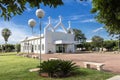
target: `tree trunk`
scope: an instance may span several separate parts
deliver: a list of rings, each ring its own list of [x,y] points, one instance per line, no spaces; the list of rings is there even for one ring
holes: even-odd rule
[[[120,51],[120,35],[119,33],[118,40],[118,54]]]
[[[8,51],[6,50],[7,48],[6,49],[7,41],[5,41],[5,53]]]

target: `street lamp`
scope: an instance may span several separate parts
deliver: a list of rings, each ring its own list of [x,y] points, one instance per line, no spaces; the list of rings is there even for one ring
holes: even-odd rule
[[[32,35],[33,33],[33,28],[36,24],[36,21],[34,19],[30,19],[28,20],[28,24],[32,29]]]
[[[40,55],[39,53],[40,61],[40,65],[41,63],[41,18],[44,17],[45,13],[42,9],[37,9],[36,11],[36,15],[39,19],[40,27],[39,25],[40,33]]]
[[[36,24],[36,21],[34,19],[30,19],[28,20],[28,24],[32,29],[32,36],[33,34],[33,28]],[[28,55],[29,53],[29,47],[30,49],[29,44],[29,39],[28,42]]]
[[[37,9],[36,11],[36,15],[39,19],[39,23],[40,25],[39,24],[40,34],[40,52],[39,56],[40,60],[40,65],[41,63],[41,18],[44,17],[45,13],[42,9]],[[36,22],[34,19],[30,19],[28,22],[28,24],[32,29],[32,33],[33,31],[33,27],[35,26]]]

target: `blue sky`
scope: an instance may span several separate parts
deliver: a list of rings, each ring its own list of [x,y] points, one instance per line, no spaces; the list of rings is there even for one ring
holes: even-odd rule
[[[110,36],[109,38],[108,34],[104,28],[102,28],[103,26],[103,24],[98,23],[94,18],[95,14],[91,14],[90,11],[92,7],[91,0],[89,0],[86,2],[80,2],[80,0],[62,0],[64,1],[64,5],[63,6],[59,6],[56,8],[51,8],[47,6],[41,5],[40,7],[45,11],[45,15],[43,19],[42,20],[42,30],[46,25],[48,21],[48,17],[51,16],[52,20],[51,20],[54,27],[59,21],[59,20],[58,16],[61,15],[62,17],[62,21],[66,28],[68,27],[68,21],[71,21],[71,27],[74,28],[80,29],[84,33],[87,38],[87,40],[90,40],[94,35],[98,35],[104,38],[105,39],[110,39]],[[3,18],[0,18],[0,33],[3,28],[9,28],[12,32],[12,34],[9,39],[9,43],[19,43],[20,41],[21,40],[28,36],[31,36],[32,34],[31,29],[28,25],[28,20],[32,18],[36,20],[37,23],[35,27],[34,28],[34,35],[37,35],[39,32],[39,21],[35,14],[35,12],[37,8],[30,8],[28,4],[27,6],[27,10],[21,15],[18,15],[12,18],[9,22],[4,20]],[[2,36],[0,34],[0,44],[2,43],[3,45],[4,41],[4,40]]]

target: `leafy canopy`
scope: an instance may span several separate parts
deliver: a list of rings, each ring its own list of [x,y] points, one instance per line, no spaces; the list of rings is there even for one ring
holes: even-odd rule
[[[92,3],[93,7],[91,11],[92,13],[96,13],[96,17],[97,21],[105,25],[104,27],[105,27],[107,31],[111,34],[120,34],[120,0],[92,0]]]
[[[84,42],[86,39],[85,34],[79,29],[73,29],[73,31],[75,35],[75,40],[77,41],[81,40],[79,41]]]
[[[2,18],[3,16],[5,20],[8,19],[6,20],[10,20],[10,18],[16,15],[20,15],[25,11],[27,7],[26,4],[28,3],[29,4],[31,8],[38,7],[39,9],[39,4],[41,3],[45,5],[45,6],[56,7],[59,5],[63,5],[63,4],[62,0],[0,0],[0,11],[1,9],[0,15]]]
[[[101,47],[103,43],[104,39],[102,37],[98,36],[93,36],[92,38],[92,42],[95,48],[96,47]]]
[[[40,4],[44,4],[42,5],[52,7],[56,8],[56,7],[64,4],[63,1],[64,0],[0,0],[0,8],[1,12],[0,13],[0,17],[4,17],[5,20],[10,20],[13,16],[17,15],[21,15],[27,8],[26,4],[29,4],[31,8],[35,8],[35,7],[39,8]],[[86,0],[79,0],[82,1],[88,1]],[[73,0],[75,1],[77,0]]]

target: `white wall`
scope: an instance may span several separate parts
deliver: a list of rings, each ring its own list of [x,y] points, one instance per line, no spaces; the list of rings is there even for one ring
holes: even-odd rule
[[[42,45],[44,45],[44,50],[41,51],[42,54],[47,53],[50,51],[53,53],[57,52],[56,51],[56,46],[54,42],[58,40],[69,41],[67,42],[74,41],[74,36],[75,35],[61,32],[59,32],[45,31],[44,35],[45,36],[41,38],[41,48],[42,50]],[[31,45],[35,45],[34,46],[33,50],[34,48],[34,53],[40,53],[40,49],[39,51],[38,46],[40,43],[40,39],[39,38],[37,39],[31,40],[33,39],[29,40],[29,52],[28,49],[26,51],[24,46],[23,48],[24,44],[24,43],[28,43],[26,42],[21,42],[21,52],[24,52],[29,53],[27,52],[31,53],[32,47]],[[66,45],[66,52],[72,51],[73,53],[74,51],[74,45]],[[35,48],[36,45],[36,50]]]
[[[39,47],[38,47],[40,43],[40,39],[29,40],[29,47],[28,47],[28,45],[25,45],[26,42],[28,44],[28,41],[25,41],[25,42],[21,42],[21,52],[30,53],[32,52],[32,44],[34,47],[33,47],[33,53],[40,53],[40,50],[38,49]],[[45,39],[44,38],[41,38],[41,49],[42,49],[42,45],[46,45],[44,44],[45,43]],[[44,47],[44,50],[41,50],[41,53],[43,53],[44,54],[45,53],[45,47]],[[26,46],[27,48],[24,47]],[[29,48],[29,49],[28,49]]]
[[[75,35],[61,32],[54,32],[47,30],[45,33],[45,44],[46,52],[47,54],[49,50],[54,53],[56,52],[56,45],[53,43],[58,40],[69,41],[74,41],[74,36]],[[73,51],[73,47],[72,49],[71,45],[66,46],[68,47],[67,53],[69,50]]]

